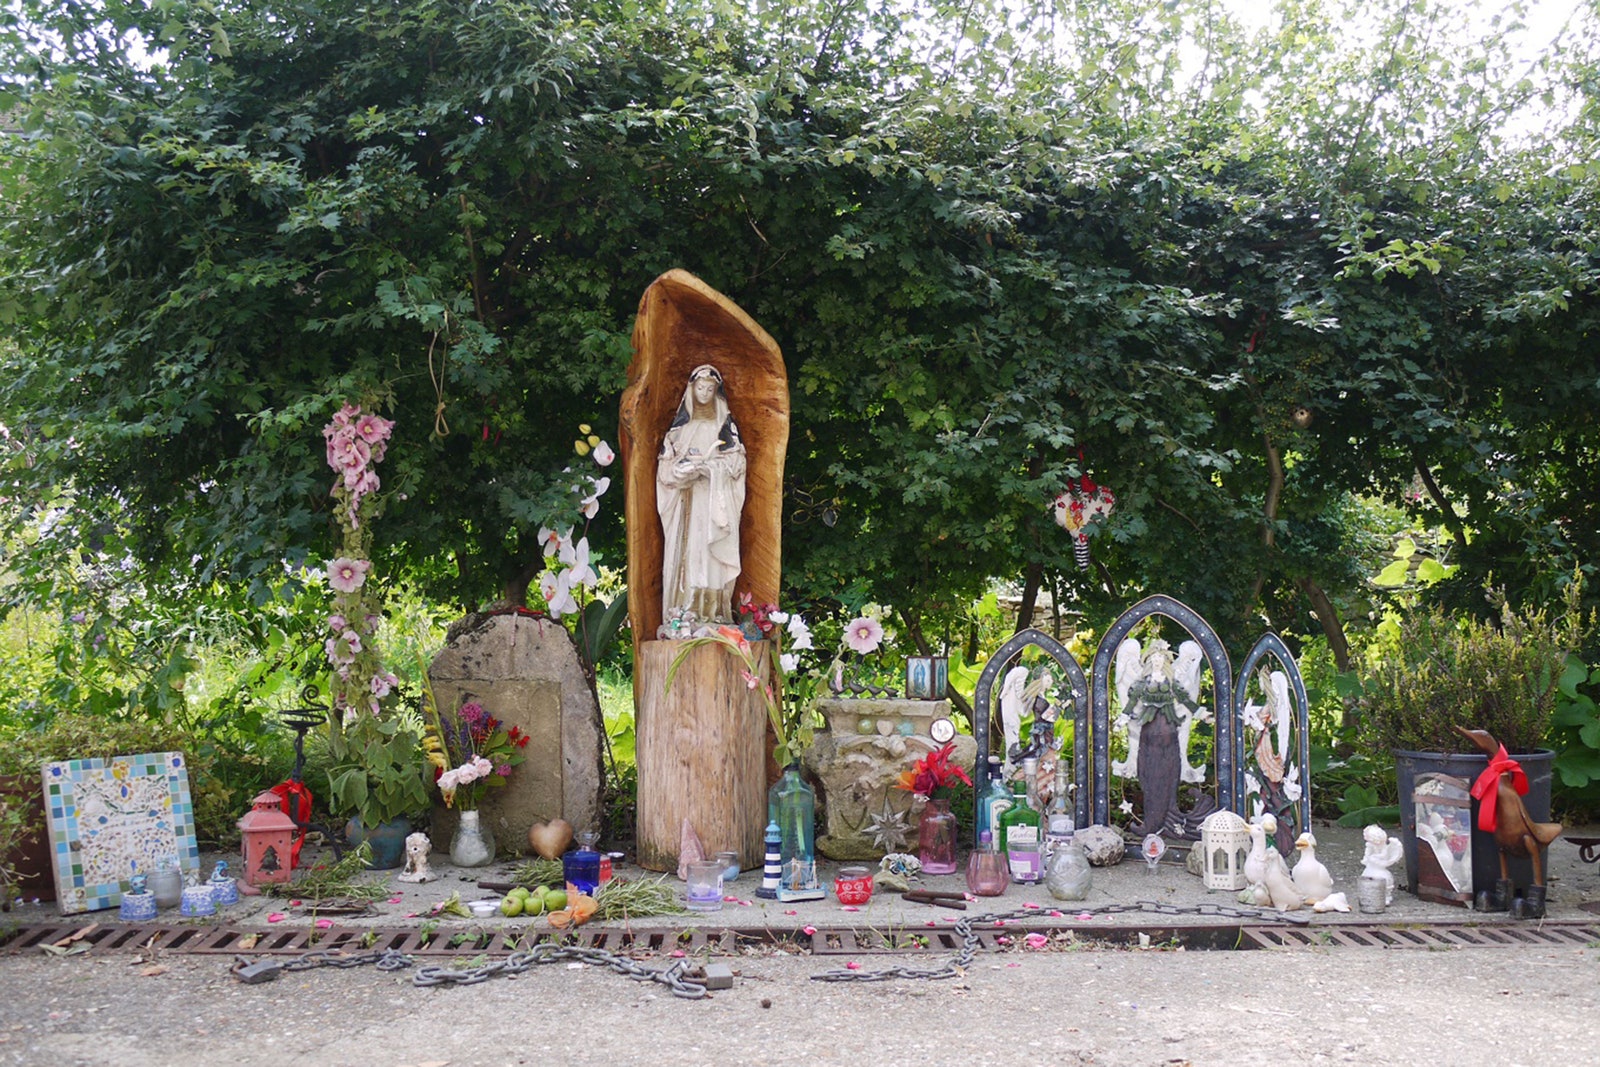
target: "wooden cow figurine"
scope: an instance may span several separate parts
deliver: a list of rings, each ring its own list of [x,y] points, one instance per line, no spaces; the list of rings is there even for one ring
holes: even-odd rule
[[[1546,887],[1542,859],[1542,849],[1556,839],[1562,831],[1562,824],[1537,822],[1530,817],[1521,797],[1529,790],[1526,775],[1506,751],[1487,731],[1467,729],[1457,726],[1456,730],[1483,751],[1489,760],[1489,766],[1472,789],[1472,794],[1479,802],[1479,828],[1492,832],[1500,851],[1501,878],[1492,899],[1510,904],[1511,886],[1508,857],[1528,857],[1532,866],[1534,884],[1528,888],[1522,915],[1532,918],[1543,918]]]

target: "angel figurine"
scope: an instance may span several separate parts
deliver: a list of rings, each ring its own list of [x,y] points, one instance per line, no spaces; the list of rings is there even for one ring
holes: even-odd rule
[[[1199,702],[1201,651],[1195,641],[1183,642],[1175,657],[1168,642],[1157,637],[1142,650],[1136,640],[1130,638],[1117,647],[1113,679],[1121,710],[1119,721],[1128,728],[1128,759],[1112,764],[1114,773],[1139,780],[1143,802],[1140,818],[1128,826],[1136,834],[1157,833],[1192,840],[1199,836],[1199,822],[1217,806],[1211,798],[1202,796],[1188,813],[1179,810],[1178,789],[1181,782],[1203,782],[1205,770],[1188,764],[1188,738],[1194,723],[1210,717]]]
[[[1365,848],[1362,860],[1363,864],[1361,878],[1373,878],[1384,883],[1385,905],[1392,903],[1395,889],[1393,876],[1389,868],[1403,858],[1403,846],[1399,839],[1387,834],[1383,827],[1372,823],[1363,829]]]
[[[1048,696],[1055,685],[1054,674],[1047,668],[1043,668],[1030,680],[1030,668],[1020,665],[1009,670],[1002,683],[1000,701],[1005,758],[1008,765],[1015,765],[1028,756],[1043,758],[1046,753],[1060,748],[1061,742],[1056,736],[1055,727],[1058,715]],[[1023,716],[1032,713],[1033,724],[1028,745],[1024,746],[1019,742]]]
[[[1291,723],[1294,718],[1287,675],[1282,671],[1270,671],[1264,666],[1258,669],[1257,678],[1264,696],[1262,704],[1246,703],[1240,715],[1247,740],[1254,733],[1253,758],[1262,778],[1246,772],[1247,792],[1256,793],[1260,799],[1260,810],[1275,815],[1277,826],[1275,844],[1281,854],[1290,852],[1299,829],[1295,816],[1295,806],[1302,794],[1299,782],[1300,768],[1292,765]]]

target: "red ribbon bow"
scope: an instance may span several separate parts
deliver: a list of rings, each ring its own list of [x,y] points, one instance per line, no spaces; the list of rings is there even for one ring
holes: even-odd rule
[[[1478,824],[1480,829],[1492,833],[1498,828],[1497,807],[1499,776],[1503,773],[1511,773],[1513,789],[1520,795],[1526,795],[1529,790],[1529,783],[1526,775],[1518,762],[1510,757],[1502,743],[1486,768],[1480,775],[1471,789],[1471,795],[1480,802]]]

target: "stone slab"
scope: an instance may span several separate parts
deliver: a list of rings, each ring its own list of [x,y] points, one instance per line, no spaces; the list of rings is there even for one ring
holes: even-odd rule
[[[530,736],[523,763],[516,768],[505,788],[491,793],[482,804],[483,819],[502,851],[528,852],[527,835],[533,823],[563,817],[577,829],[601,829],[604,743],[602,715],[567,629],[550,619],[514,614],[469,617],[454,628],[451,640],[430,666],[429,677],[440,708],[452,708],[472,699],[509,725],[516,725]],[[440,806],[435,809],[432,834],[436,847],[447,851],[457,812]]]

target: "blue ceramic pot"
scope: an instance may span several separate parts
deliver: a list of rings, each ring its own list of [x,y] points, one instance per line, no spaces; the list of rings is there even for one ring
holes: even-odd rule
[[[371,856],[368,865],[370,869],[386,870],[402,867],[404,859],[405,840],[411,831],[409,818],[399,817],[382,823],[374,829],[369,830],[363,826],[359,818],[352,818],[346,826],[346,836],[352,845],[358,845],[365,841],[371,846]]]

